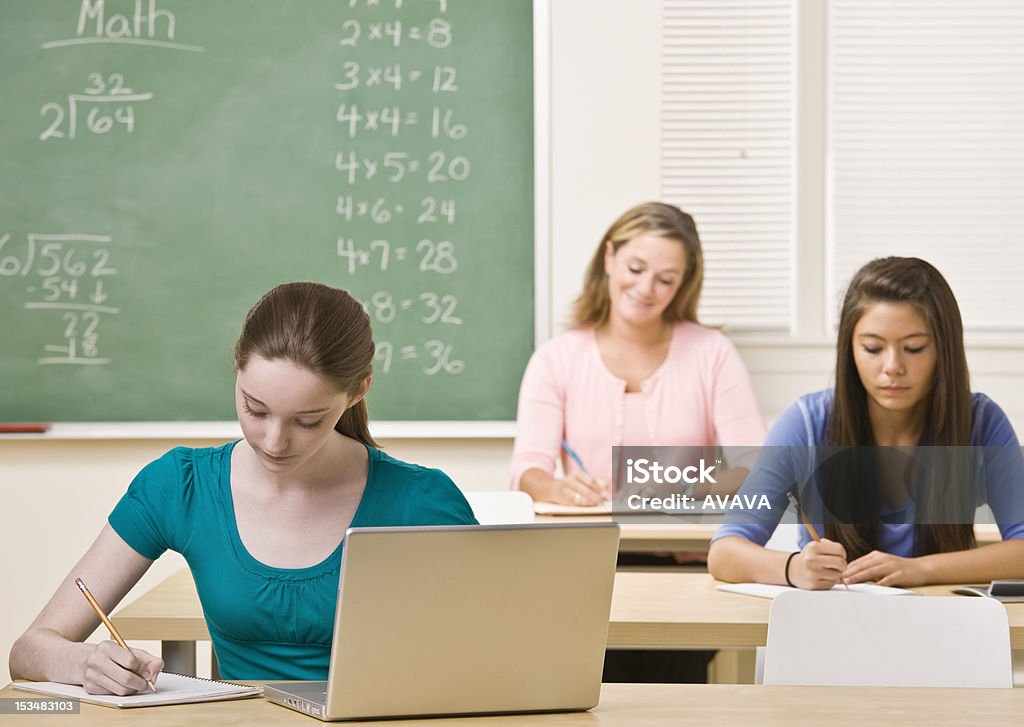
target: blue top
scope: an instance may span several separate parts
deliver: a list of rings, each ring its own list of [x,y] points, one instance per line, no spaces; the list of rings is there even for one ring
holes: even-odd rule
[[[323,562],[306,568],[286,569],[267,566],[254,558],[244,547],[238,532],[230,486],[231,453],[235,443],[213,448],[175,448],[142,469],[109,516],[109,524],[130,546],[146,558],[155,559],[168,549],[181,553],[191,568],[223,678],[229,679],[327,680],[344,540]],[[369,446],[369,467],[365,489],[352,521],[351,527],[476,524],[472,509],[456,486],[443,472],[399,461]]]
[[[768,434],[760,458],[738,494],[759,498],[763,493],[772,507],[756,509],[751,509],[726,520],[717,530],[712,541],[728,536],[740,536],[763,546],[767,542],[788,506],[786,492],[796,492],[802,483],[813,479],[814,447],[826,447],[825,432],[833,398],[833,390],[829,389],[802,396],[782,414]],[[996,403],[983,394],[972,394],[973,411],[971,446],[978,448],[971,464],[983,471],[976,473],[975,506],[987,504],[991,507],[1003,539],[1024,539],[1024,461],[1017,438],[1005,414]],[[909,499],[899,510],[883,507],[880,517],[878,550],[909,558],[914,554],[914,503]],[[824,534],[820,502],[803,502],[806,494],[814,490],[801,489],[801,502],[819,534]],[[799,545],[802,549],[812,538],[805,527],[799,528]]]

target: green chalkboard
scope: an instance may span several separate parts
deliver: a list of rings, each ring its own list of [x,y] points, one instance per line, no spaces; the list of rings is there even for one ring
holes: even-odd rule
[[[197,421],[234,419],[230,350],[246,310],[270,287],[289,280],[315,280],[346,288],[366,304],[379,346],[369,409],[374,420],[512,420],[519,379],[534,343],[533,8],[530,0],[0,0],[0,378],[0,421]]]

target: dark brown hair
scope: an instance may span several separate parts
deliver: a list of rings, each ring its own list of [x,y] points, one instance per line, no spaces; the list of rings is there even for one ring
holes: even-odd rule
[[[703,281],[703,258],[700,240],[693,217],[672,205],[659,202],[650,202],[635,206],[620,216],[607,230],[596,250],[584,278],[584,288],[573,306],[573,325],[598,327],[607,322],[610,314],[610,300],[608,288],[608,277],[605,270],[605,254],[609,241],[615,251],[632,239],[644,234],[651,234],[680,242],[684,249],[686,261],[683,279],[676,294],[663,313],[663,320],[672,323],[683,321],[697,322],[697,308]]]
[[[970,445],[973,411],[960,310],[950,286],[935,267],[920,258],[888,257],[873,260],[865,265],[854,275],[845,294],[838,327],[834,398],[826,429],[826,443],[835,446],[873,446],[875,439],[868,414],[867,393],[860,379],[853,355],[853,332],[857,323],[871,305],[881,302],[910,304],[922,315],[929,329],[936,354],[936,366],[920,444],[936,448],[929,458],[933,466],[926,467],[934,478],[923,491],[926,501],[918,503],[919,516],[934,519],[937,509],[949,510],[958,501],[970,495],[965,472],[957,475],[964,463],[950,462],[945,470],[934,466],[935,457],[950,456],[956,459],[955,448]],[[973,525],[961,522],[930,522],[915,525],[915,555],[967,549],[975,545]],[[878,534],[877,524],[867,522],[826,523],[826,536],[843,544],[850,560],[876,548]],[[849,494],[852,498],[865,483],[848,482]]]
[[[283,359],[305,368],[332,382],[339,391],[351,396],[358,393],[362,384],[371,374],[375,350],[369,318],[358,301],[344,290],[313,282],[294,282],[277,286],[264,295],[247,314],[234,349],[235,370],[241,372],[254,354],[269,360]],[[334,427],[336,431],[370,446],[377,446],[369,432],[367,406],[363,399],[345,411]]]

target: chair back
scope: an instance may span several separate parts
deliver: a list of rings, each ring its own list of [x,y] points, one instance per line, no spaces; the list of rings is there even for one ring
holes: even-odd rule
[[[839,591],[812,592],[795,590],[776,596],[771,607],[764,663],[763,683],[769,685],[899,686],[914,687],[1012,687],[1012,660],[1007,613],[1002,603],[988,598],[858,594]]]
[[[485,525],[534,523],[534,511],[532,498],[526,493],[521,491],[507,491],[467,491],[463,493],[473,510],[476,517],[480,524]]]

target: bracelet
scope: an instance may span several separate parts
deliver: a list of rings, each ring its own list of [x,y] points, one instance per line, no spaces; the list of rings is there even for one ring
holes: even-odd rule
[[[786,562],[784,574],[786,583],[791,587],[795,588],[797,587],[792,581],[789,576],[790,564],[794,557],[800,553],[800,551],[793,551],[788,557]]]

